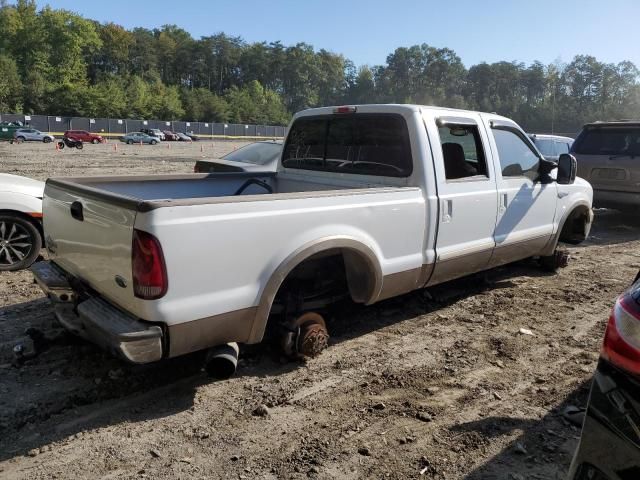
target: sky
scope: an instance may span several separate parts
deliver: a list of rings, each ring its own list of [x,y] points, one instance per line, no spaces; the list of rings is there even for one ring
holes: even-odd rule
[[[600,61],[616,63],[628,59],[640,67],[640,27],[640,0],[459,0],[455,1],[409,0],[200,0],[178,1],[114,0],[104,1],[38,0],[39,8],[48,3],[52,8],[63,8],[102,22],[113,22],[128,28],[140,26],[152,29],[167,24],[175,24],[190,32],[194,38],[221,32],[234,36],[240,36],[248,42],[280,41],[285,45],[303,42],[341,54],[360,65],[383,65],[388,54],[398,47],[425,43],[439,48],[447,47],[455,51],[467,67],[481,62],[516,61],[529,64],[535,60],[548,64],[555,61],[568,62],[577,54],[593,55]]]

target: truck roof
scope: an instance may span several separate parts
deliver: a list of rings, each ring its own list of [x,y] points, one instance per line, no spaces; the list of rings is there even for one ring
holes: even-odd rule
[[[354,107],[361,112],[371,112],[369,113],[382,112],[396,113],[405,112],[414,112],[422,110],[428,110],[447,111],[466,114],[476,114],[480,113],[485,115],[489,115],[493,118],[514,122],[510,118],[504,117],[493,112],[483,112],[430,105],[406,104],[356,104],[358,105],[338,106],[331,106],[306,109],[295,114],[294,118],[301,116],[322,115],[333,114],[336,109],[342,107]]]

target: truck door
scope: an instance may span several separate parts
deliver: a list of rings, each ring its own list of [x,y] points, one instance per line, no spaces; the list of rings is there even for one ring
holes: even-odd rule
[[[515,123],[504,120],[491,120],[489,124],[491,135],[491,142],[498,171],[497,179],[499,208],[495,231],[495,240],[496,246],[490,264],[491,268],[538,254],[545,246],[553,233],[555,213],[557,202],[557,186],[555,182],[542,184],[540,180],[539,167],[541,158],[529,139]]]
[[[486,132],[481,126],[480,116],[475,115],[461,117],[440,117],[427,123],[430,139],[438,139],[431,142],[439,203],[439,213],[436,246],[436,263],[429,284],[436,284],[487,268],[494,246],[493,236],[497,212],[497,186],[492,162],[488,161],[487,136]]]

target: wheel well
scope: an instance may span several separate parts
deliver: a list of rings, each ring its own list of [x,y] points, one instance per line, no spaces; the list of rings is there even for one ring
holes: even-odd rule
[[[6,210],[0,209],[0,215],[13,215],[22,218],[27,221],[31,223],[35,226],[39,233],[44,246],[44,234],[43,229],[42,222],[23,212],[14,210]]]
[[[341,298],[349,297],[356,303],[370,303],[374,301],[382,285],[382,274],[376,256],[369,248],[353,239],[330,239],[320,244],[312,244],[292,255],[279,266],[271,276],[265,287],[260,299],[250,336],[249,343],[255,343],[262,339],[270,313],[282,313],[284,307],[291,309],[292,300],[303,298],[299,310],[325,307]]]
[[[588,226],[589,212],[589,207],[582,205],[580,205],[573,210],[568,216],[564,223],[559,237],[559,241],[571,244],[578,244],[585,240],[589,232]]]
[[[371,272],[366,262],[361,255],[345,249],[329,249],[314,254],[297,264],[287,275],[278,288],[274,301],[274,305],[282,304],[288,294],[293,292],[303,298],[312,300],[315,305],[323,303],[330,304],[335,299],[348,294],[353,301],[359,303],[366,303],[373,294],[375,273]]]

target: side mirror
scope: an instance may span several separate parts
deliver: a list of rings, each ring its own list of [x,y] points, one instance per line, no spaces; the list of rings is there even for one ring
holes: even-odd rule
[[[577,162],[575,157],[569,154],[565,153],[560,155],[558,162],[557,183],[565,185],[573,184],[575,180],[577,171]]]

